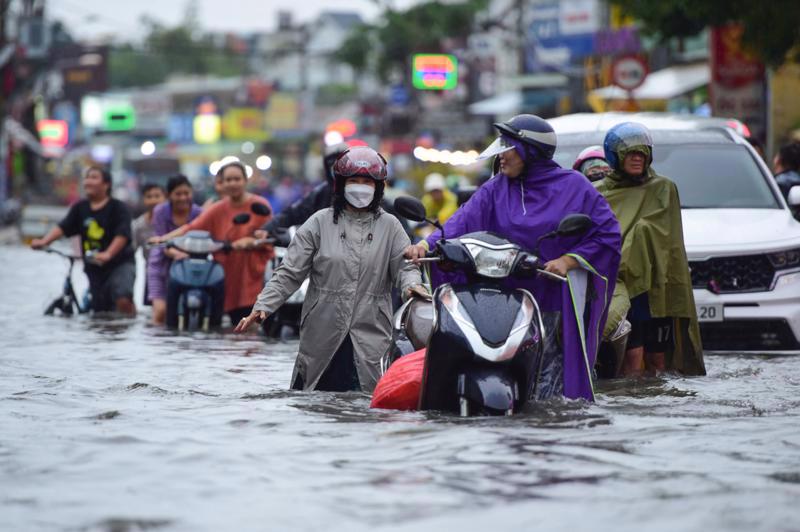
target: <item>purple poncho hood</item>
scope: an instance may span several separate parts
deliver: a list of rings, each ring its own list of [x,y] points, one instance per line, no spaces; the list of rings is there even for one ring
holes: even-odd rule
[[[596,296],[585,301],[588,312],[580,312],[573,283],[559,283],[540,277],[530,280],[511,280],[509,285],[527,289],[535,296],[542,312],[561,311],[563,316],[564,366],[564,395],[569,398],[594,399],[591,375],[601,334],[606,318],[607,305],[611,300],[620,259],[620,232],[619,225],[606,201],[583,175],[572,170],[564,169],[552,160],[538,159],[526,152],[527,163],[523,175],[516,179],[499,174],[479,188],[471,199],[450,218],[444,227],[446,236],[451,239],[474,231],[493,231],[532,252],[540,235],[555,230],[560,220],[567,215],[577,213],[589,214],[594,223],[589,233],[581,237],[557,238],[543,241],[539,255],[545,262],[567,254],[576,259],[589,274],[589,291]],[[433,268],[433,283],[458,282],[457,274],[446,274]],[[442,235],[437,230],[426,240],[432,249]]]

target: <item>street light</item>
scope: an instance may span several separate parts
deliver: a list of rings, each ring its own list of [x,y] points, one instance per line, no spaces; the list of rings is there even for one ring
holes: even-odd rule
[[[269,169],[272,165],[272,160],[269,156],[265,155],[260,155],[256,160],[256,165],[259,170],[265,171]]]
[[[142,155],[147,156],[153,155],[155,153],[156,149],[154,142],[148,140],[148,141],[143,142],[140,148]]]

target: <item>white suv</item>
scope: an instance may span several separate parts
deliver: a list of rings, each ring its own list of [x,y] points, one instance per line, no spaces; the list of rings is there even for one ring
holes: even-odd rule
[[[555,158],[563,167],[571,167],[578,153],[587,146],[602,144],[606,130],[619,122],[632,121],[642,123],[651,130],[655,142],[653,168],[677,184],[681,200],[685,244],[689,260],[703,344],[707,351],[800,354],[800,223],[795,220],[767,166],[747,142],[721,120],[655,113],[608,113],[568,115],[550,120],[559,138]],[[790,196],[794,200],[800,193],[792,189]]]

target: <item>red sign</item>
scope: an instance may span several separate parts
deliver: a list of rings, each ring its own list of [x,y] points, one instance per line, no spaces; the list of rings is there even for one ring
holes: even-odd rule
[[[39,120],[37,123],[37,130],[43,147],[48,148],[64,148],[68,143],[68,125],[66,121],[60,120]]]
[[[743,48],[741,42],[743,27],[737,24],[731,24],[720,27],[712,28],[710,41],[711,61],[711,81],[709,93],[712,111],[715,116],[734,118],[748,125],[753,136],[762,139],[766,136],[766,86],[764,65],[758,59]]]
[[[334,131],[339,133],[345,138],[350,137],[356,134],[357,130],[357,126],[353,121],[346,119],[342,119],[328,124],[326,128],[326,132]]]
[[[611,69],[612,82],[624,90],[631,91],[641,86],[649,73],[649,69],[645,60],[638,56],[632,55],[627,55],[617,58],[613,63]]]
[[[732,24],[721,27],[713,28],[711,34],[712,81],[721,85],[732,88],[745,86],[751,83],[763,80],[764,76],[764,65],[753,55],[743,49],[741,43],[744,26],[737,24]]]

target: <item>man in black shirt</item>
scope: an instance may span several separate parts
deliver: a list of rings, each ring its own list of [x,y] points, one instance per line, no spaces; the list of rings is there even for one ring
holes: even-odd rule
[[[133,302],[133,288],[135,277],[134,252],[131,243],[131,215],[125,203],[110,197],[111,175],[103,168],[92,166],[85,173],[83,183],[86,198],[73,205],[64,219],[43,238],[33,240],[31,246],[35,249],[41,249],[63,236],[80,235],[82,254],[84,258],[84,270],[89,280],[92,301],[91,308],[96,312],[115,310],[127,314],[136,314]]]

